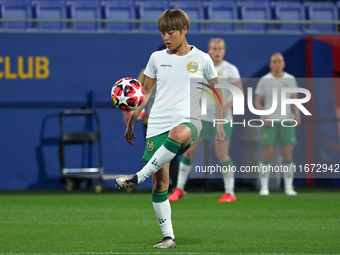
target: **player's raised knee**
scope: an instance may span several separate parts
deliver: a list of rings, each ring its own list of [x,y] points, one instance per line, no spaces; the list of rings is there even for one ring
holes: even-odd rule
[[[182,125],[175,127],[170,130],[169,135],[170,138],[181,143],[186,142],[186,140],[190,140],[191,134],[190,128],[186,126]]]

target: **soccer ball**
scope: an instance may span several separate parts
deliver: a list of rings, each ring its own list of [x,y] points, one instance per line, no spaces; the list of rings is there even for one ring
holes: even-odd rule
[[[131,78],[127,77],[119,80],[113,85],[111,92],[111,98],[115,106],[120,109],[124,111],[133,111],[137,109],[143,103],[144,99],[144,91],[142,86],[138,80]]]

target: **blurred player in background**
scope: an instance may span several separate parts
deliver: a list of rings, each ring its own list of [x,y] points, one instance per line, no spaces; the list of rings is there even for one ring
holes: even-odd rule
[[[146,138],[147,130],[147,126],[148,120],[151,110],[153,103],[154,103],[157,85],[155,84],[154,88],[150,97],[139,117],[143,122],[144,134]],[[178,158],[177,156],[172,159],[170,163],[169,172],[171,180],[171,183],[169,189],[171,189],[176,186],[177,182],[178,168]],[[143,68],[140,73],[137,80],[144,86],[145,81],[145,77],[146,77],[144,73],[145,68]],[[123,119],[126,126],[129,120],[129,119],[133,112],[129,112],[123,111]],[[160,45],[158,49],[160,51],[168,48],[163,44],[161,45]]]
[[[207,103],[207,114],[201,116],[202,122],[202,129],[199,137],[193,146],[189,150],[184,153],[180,163],[176,189],[174,191],[169,197],[169,201],[175,201],[184,196],[184,188],[189,174],[192,167],[190,158],[194,158],[201,144],[204,140],[209,141],[211,137],[216,135],[216,129],[213,125],[213,120],[216,119],[216,114],[214,102],[210,99]],[[209,41],[208,48],[208,53],[212,59],[215,67],[218,74],[218,78],[228,78],[228,84],[232,84],[243,90],[239,72],[236,66],[233,65],[223,59],[225,54],[226,47],[224,39],[214,38]],[[228,89],[223,89],[224,106],[223,107],[224,119],[228,120],[228,123],[223,125],[225,133],[225,140],[222,144],[215,141],[215,152],[221,167],[233,166],[233,162],[229,155],[230,137],[231,139],[232,127],[229,122],[232,118],[232,113],[231,108],[233,104],[232,95]],[[234,173],[222,172],[224,181],[225,193],[219,198],[218,202],[231,202],[236,201],[236,197],[234,193]]]
[[[268,166],[272,158],[276,142],[280,143],[282,160],[282,165],[291,171],[283,173],[285,189],[285,194],[292,196],[297,195],[293,188],[293,177],[294,173],[292,169],[294,163],[292,157],[294,145],[296,145],[296,139],[294,123],[292,122],[289,124],[285,121],[285,125],[292,125],[292,127],[285,127],[281,125],[281,121],[285,119],[292,119],[296,120],[297,124],[300,124],[300,112],[296,105],[291,106],[287,105],[286,114],[285,116],[281,115],[281,88],[286,87],[298,87],[294,76],[284,72],[285,64],[283,56],[279,53],[275,53],[270,58],[270,66],[271,72],[261,78],[255,90],[255,108],[259,110],[268,109],[272,106],[272,91],[275,86],[277,88],[278,96],[278,102],[276,110],[271,114],[267,116],[263,115],[262,117],[264,124],[261,128],[262,160],[260,166]],[[261,187],[259,195],[269,195],[269,190],[268,186],[270,173],[267,171],[260,173],[260,181]],[[297,98],[297,94],[287,93],[288,97],[293,98]],[[268,121],[265,119],[274,119],[277,121]]]
[[[142,169],[134,175],[124,175],[116,178],[116,185],[121,188],[134,187],[143,182],[152,175],[153,186],[152,199],[154,208],[159,224],[164,236],[163,240],[153,247],[158,248],[169,248],[176,247],[175,238],[172,226],[170,204],[167,196],[169,183],[169,162],[178,154],[184,153],[196,140],[201,129],[200,111],[199,102],[202,93],[201,89],[196,89],[198,83],[191,84],[191,78],[199,78],[206,79],[211,87],[218,83],[217,74],[212,61],[208,54],[187,43],[186,36],[190,23],[188,16],[181,9],[170,9],[163,12],[158,21],[158,27],[167,50],[154,52],[151,56],[144,72],[146,76],[144,85],[145,99],[141,107],[134,111],[128,122],[125,137],[128,143],[133,144],[131,141],[136,137],[133,131],[134,123],[150,98],[154,86],[157,80],[157,91],[154,103],[148,120],[146,148],[142,159],[148,162]],[[225,136],[222,123],[217,128],[216,140],[222,143]],[[223,114],[221,105],[217,103],[216,110],[218,118],[222,118]],[[222,89],[216,89],[219,96],[223,100]],[[217,95],[213,96],[218,100]]]

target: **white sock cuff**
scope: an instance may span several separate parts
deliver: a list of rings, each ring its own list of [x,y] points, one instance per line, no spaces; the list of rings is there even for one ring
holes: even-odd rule
[[[188,165],[182,162],[180,162],[179,167],[179,169],[177,181],[177,188],[183,191],[188,178],[188,176],[191,170],[191,165]]]

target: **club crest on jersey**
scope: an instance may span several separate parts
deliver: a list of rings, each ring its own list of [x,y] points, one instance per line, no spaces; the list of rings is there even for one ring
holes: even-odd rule
[[[199,67],[197,63],[195,62],[190,62],[187,64],[187,68],[188,72],[192,73],[196,73],[197,72]]]
[[[149,140],[147,143],[147,150],[148,152],[152,152],[154,150],[155,144],[152,140]]]
[[[289,84],[287,83],[283,83],[283,87],[289,87]]]

